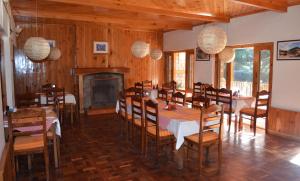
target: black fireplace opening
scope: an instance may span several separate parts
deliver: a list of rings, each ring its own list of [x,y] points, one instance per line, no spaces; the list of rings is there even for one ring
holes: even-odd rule
[[[85,109],[94,108],[111,108],[115,107],[117,100],[118,93],[123,90],[123,74],[113,73],[96,73],[98,74],[94,74],[85,76],[84,81],[84,107]]]

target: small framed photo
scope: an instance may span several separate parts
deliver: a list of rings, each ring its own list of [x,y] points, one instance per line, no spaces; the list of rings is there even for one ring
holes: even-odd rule
[[[285,41],[278,41],[277,44],[277,60],[300,60],[300,40],[289,40]]]
[[[198,47],[196,49],[196,61],[210,61],[210,55],[204,52]]]
[[[94,41],[94,46],[93,53],[95,54],[108,53],[108,42],[98,42]]]

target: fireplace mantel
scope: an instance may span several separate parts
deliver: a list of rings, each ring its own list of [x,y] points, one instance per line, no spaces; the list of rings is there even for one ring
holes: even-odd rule
[[[97,68],[75,68],[73,69],[75,74],[76,75],[78,76],[79,92],[79,101],[80,113],[84,113],[83,102],[84,101],[83,98],[84,95],[83,90],[83,81],[85,76],[90,74],[103,73],[118,73],[123,75],[124,77],[124,74],[129,72],[130,70],[129,68],[125,67],[99,67]]]
[[[74,68],[76,76],[77,75],[81,75],[97,73],[106,72],[116,73],[120,73],[125,74],[123,73],[128,73],[130,69],[126,67],[100,67],[96,68]]]

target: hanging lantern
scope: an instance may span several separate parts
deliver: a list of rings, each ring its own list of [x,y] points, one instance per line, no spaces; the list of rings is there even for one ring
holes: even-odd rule
[[[198,38],[198,45],[202,51],[208,54],[215,54],[219,53],[225,48],[227,41],[227,36],[225,32],[220,28],[213,26],[208,26],[210,27],[206,27],[199,33]]]
[[[30,60],[35,61],[39,61],[43,60],[48,57],[48,56],[50,52],[50,48],[49,44],[46,39],[45,39],[41,37],[31,37],[27,39],[24,45],[24,51],[26,55]]]
[[[60,58],[61,56],[61,52],[59,48],[53,47],[52,49],[51,47],[50,53],[48,57],[49,60],[56,60]]]
[[[157,60],[161,59],[163,53],[162,52],[160,49],[151,49],[150,56],[153,60]]]
[[[219,56],[219,60],[224,63],[228,63],[232,62],[235,58],[235,52],[233,48],[227,47],[217,56]]]
[[[139,58],[143,58],[149,54],[149,44],[145,43],[147,42],[141,41],[136,41],[132,44],[131,49],[132,53],[135,57]]]

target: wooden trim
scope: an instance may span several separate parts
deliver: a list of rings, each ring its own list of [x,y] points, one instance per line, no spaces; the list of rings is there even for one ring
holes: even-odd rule
[[[102,72],[106,72],[119,73],[127,73],[131,70],[129,68],[123,67],[100,67],[98,68],[75,68],[74,70],[76,75],[86,74],[90,74]]]
[[[220,74],[221,62],[220,62],[218,54],[215,56],[215,76],[214,83],[214,87],[219,88],[220,88]]]
[[[226,15],[221,16],[217,16],[203,15],[199,12],[188,11],[187,9],[182,10],[172,9],[166,9],[155,6],[146,6],[142,4],[144,3],[139,3],[139,5],[133,4],[129,2],[125,1],[118,1],[117,3],[111,0],[91,0],[87,1],[69,0],[50,0],[50,1],[63,3],[80,5],[85,6],[89,6],[98,7],[116,10],[128,11],[140,13],[144,13],[146,12],[151,14],[162,15],[171,17],[175,17],[184,18],[190,20],[206,21],[211,22],[219,21],[220,22],[228,22],[230,21],[229,17],[225,16]]]
[[[277,0],[275,1],[268,1],[270,2],[263,0],[234,0],[235,2],[248,5],[251,6],[264,9],[269,10],[280,12],[287,12],[287,9],[288,5],[286,1],[281,1],[281,2]]]
[[[11,143],[7,142],[4,147],[1,157],[0,166],[0,181],[11,181],[15,180],[14,168],[13,164],[14,164],[12,156],[11,147],[10,149],[10,144]]]

